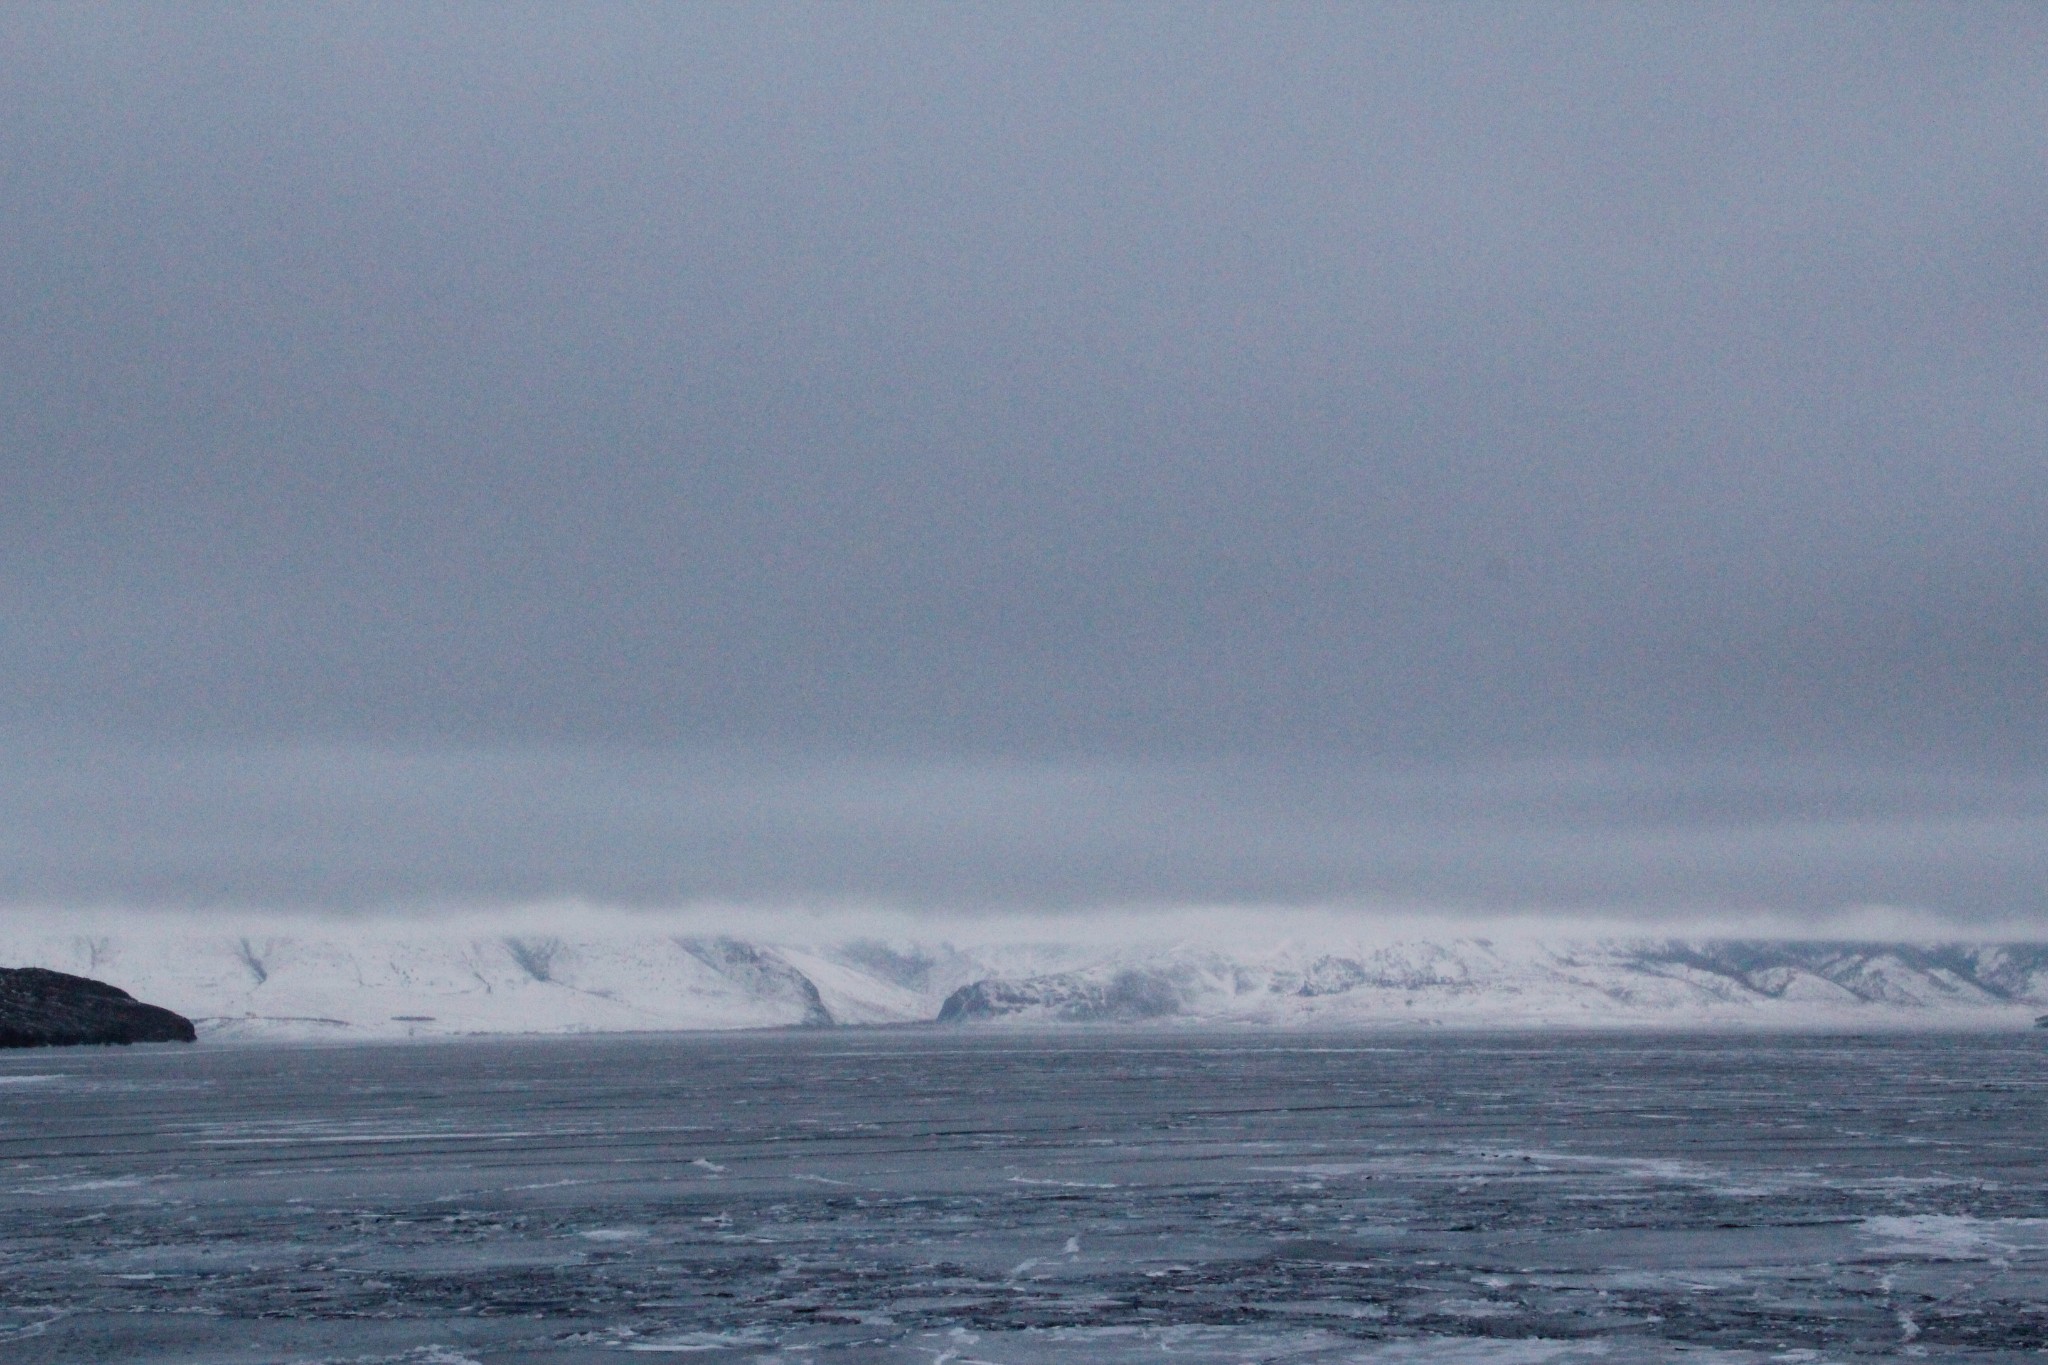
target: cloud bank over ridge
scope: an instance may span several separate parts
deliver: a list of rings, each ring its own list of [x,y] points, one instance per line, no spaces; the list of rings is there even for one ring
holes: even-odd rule
[[[420,912],[575,903],[655,910],[725,904],[743,917],[782,907],[891,909],[937,917],[1120,910],[1143,919],[1170,908],[1234,905],[1344,911],[1385,923],[1562,917],[1627,925],[1901,930],[1927,921],[1972,931],[2031,922],[2034,889],[2048,872],[2048,785],[2024,776],[1732,763],[1677,772],[1668,764],[1529,762],[1371,770],[1337,764],[821,760],[799,756],[680,757],[663,751],[379,749],[332,746],[90,748],[77,744],[12,750],[0,796],[8,904]]]

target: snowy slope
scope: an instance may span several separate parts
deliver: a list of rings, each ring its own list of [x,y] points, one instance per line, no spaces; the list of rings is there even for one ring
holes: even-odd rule
[[[942,1021],[970,1026],[1123,1023],[1276,1027],[1487,1026],[2026,1027],[2048,1009],[2048,946],[1613,939],[1572,942],[1483,938],[1356,942],[1327,936],[1250,947],[1214,941],[1014,942],[879,941],[818,931],[744,936],[627,917],[562,916],[558,922],[254,919],[239,923],[161,916],[54,922],[47,916],[0,917],[0,966],[38,965],[100,978],[195,1019],[206,1037],[346,1037],[786,1027]]]
[[[1190,945],[1039,976],[993,977],[967,985],[942,1005],[941,1019],[1007,1021],[1183,1020],[1302,1027],[1428,1024],[1575,1026],[1659,1025],[1801,1027],[2025,1026],[2048,1007],[2048,946],[1617,940],[1582,942],[1452,940],[1374,945],[1294,944],[1251,956]]]

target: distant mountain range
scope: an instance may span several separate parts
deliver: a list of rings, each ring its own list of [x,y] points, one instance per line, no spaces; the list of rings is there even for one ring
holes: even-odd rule
[[[259,922],[246,928],[132,918],[108,932],[0,922],[0,965],[45,967],[104,980],[196,1020],[203,1038],[345,1038],[933,1023],[976,1027],[1126,1024],[1291,1028],[1533,1027],[2026,1028],[2048,1009],[2048,944],[1828,942],[1676,939],[1284,941],[1255,948],[1203,941],[965,943],[820,936],[816,941],[664,932],[651,922],[511,933],[403,920]]]

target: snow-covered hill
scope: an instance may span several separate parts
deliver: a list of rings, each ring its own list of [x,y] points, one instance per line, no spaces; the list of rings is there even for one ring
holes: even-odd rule
[[[1341,1027],[1406,1023],[1556,1026],[1661,1025],[1807,1027],[2021,1026],[2048,1005],[2048,946],[1643,940],[1568,942],[1457,940],[1346,947],[1292,947],[1250,956],[1189,947],[1044,975],[979,979],[947,998],[940,1020],[1063,1021],[1193,1019],[1218,1023]]]
[[[343,1037],[785,1027],[937,1021],[971,1026],[1118,1022],[1311,1028],[1404,1026],[2027,1027],[2048,1008],[2048,945],[1612,939],[1578,941],[1472,938],[1364,942],[1333,935],[1248,947],[1215,941],[979,942],[851,937],[822,931],[741,936],[624,917],[499,926],[484,922],[257,920],[235,925],[182,916],[54,925],[44,917],[0,919],[0,966],[43,966],[100,978],[197,1020],[205,1037]]]

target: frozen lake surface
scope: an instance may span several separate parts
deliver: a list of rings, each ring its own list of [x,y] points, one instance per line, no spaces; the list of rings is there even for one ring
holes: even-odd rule
[[[2041,1360],[2048,1325],[2048,1034],[1804,1037],[999,1034],[916,1029],[304,1047],[77,1049],[0,1055],[0,1358],[10,1361],[477,1362],[624,1360],[634,1353],[830,1362],[1269,1361],[1490,1362]]]

